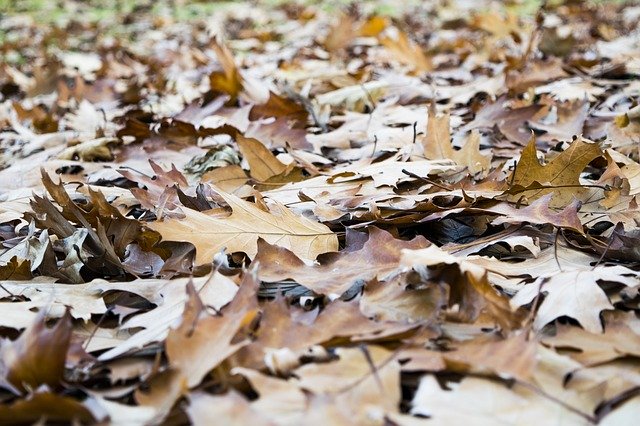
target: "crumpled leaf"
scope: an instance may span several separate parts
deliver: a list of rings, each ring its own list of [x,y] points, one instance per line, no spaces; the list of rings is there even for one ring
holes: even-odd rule
[[[0,347],[0,353],[2,369],[7,380],[16,388],[22,391],[36,388],[42,385],[47,385],[53,388],[57,388],[63,378],[65,362],[69,348],[72,331],[71,316],[67,313],[56,324],[53,328],[47,328],[45,315],[41,313],[31,326],[27,328],[17,340],[13,342],[3,341]]]

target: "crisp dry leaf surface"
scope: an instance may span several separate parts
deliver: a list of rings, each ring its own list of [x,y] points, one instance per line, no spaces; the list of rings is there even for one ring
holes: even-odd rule
[[[481,1],[248,2],[60,0],[0,3],[0,424],[164,424],[347,425],[510,424],[617,425],[638,422],[640,366],[640,106],[640,4],[635,1]]]

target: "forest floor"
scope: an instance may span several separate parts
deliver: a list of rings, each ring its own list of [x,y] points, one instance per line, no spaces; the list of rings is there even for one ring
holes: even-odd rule
[[[303,2],[83,1],[0,0],[0,417],[0,424],[62,423],[131,425],[174,424],[331,425],[513,424],[636,424],[640,407],[640,3],[613,1],[423,1]]]

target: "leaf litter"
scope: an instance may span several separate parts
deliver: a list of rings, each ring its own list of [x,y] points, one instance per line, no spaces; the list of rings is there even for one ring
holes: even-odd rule
[[[64,1],[62,14],[43,23],[42,12],[11,7],[0,26],[3,62],[0,78],[0,425],[50,422],[88,424],[209,424],[214,418],[226,424],[392,424],[495,423],[630,424],[636,420],[640,398],[639,162],[639,6],[631,2],[546,2],[534,10],[531,2],[411,2],[388,9],[380,1],[329,7],[292,2],[223,4],[209,9],[194,1],[116,8],[96,20],[93,2]]]

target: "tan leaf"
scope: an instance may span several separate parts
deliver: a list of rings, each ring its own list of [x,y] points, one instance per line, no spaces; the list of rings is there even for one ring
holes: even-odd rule
[[[237,333],[257,312],[257,300],[255,294],[258,287],[250,272],[245,275],[243,282],[231,303],[221,310],[219,315],[212,316],[205,312],[205,308],[192,285],[186,286],[189,298],[186,304],[181,324],[178,328],[170,331],[166,339],[166,354],[173,368],[179,371],[189,389],[200,383],[206,374],[239,349],[248,343],[245,339],[235,343],[231,343]]]
[[[420,139],[423,146],[424,155],[427,159],[434,160],[450,159],[454,161],[458,164],[465,167],[473,174],[480,172],[488,173],[491,165],[491,157],[480,154],[480,134],[475,130],[471,132],[465,144],[461,150],[455,150],[451,142],[450,125],[450,114],[436,115],[435,104],[431,104],[428,111],[428,118],[426,135]]]
[[[627,356],[640,357],[640,336],[622,321],[609,320],[605,322],[605,329],[603,334],[594,334],[571,325],[557,324],[556,335],[543,338],[544,343],[560,350],[564,348],[578,349],[578,352],[570,351],[567,355],[587,365],[597,364]]]
[[[223,167],[214,169],[203,174],[201,181],[210,183],[225,192],[236,195],[236,191],[243,187],[248,181],[248,177],[245,171],[239,165],[230,165]]]
[[[189,405],[186,411],[193,426],[206,426],[211,424],[212,419],[230,426],[242,426],[250,424],[254,426],[263,426],[272,425],[276,424],[261,416],[242,395],[233,390],[223,395],[212,395],[202,392],[194,392],[189,395]]]
[[[479,132],[474,130],[470,134],[465,144],[460,150],[454,152],[453,159],[459,164],[467,167],[470,173],[474,174],[477,173],[482,172],[486,175],[490,169],[491,165],[491,157],[480,153],[480,136]]]
[[[497,225],[506,223],[509,224],[525,223],[540,224],[551,224],[559,228],[570,229],[580,233],[584,233],[582,224],[578,216],[577,211],[580,206],[579,201],[575,200],[561,211],[557,212],[549,207],[554,196],[553,192],[542,196],[526,207],[516,208],[509,204],[501,204],[489,209],[492,213],[498,213],[503,215],[493,220],[492,224]]]
[[[524,188],[510,197],[515,201],[525,195],[531,201],[553,192],[554,197],[549,206],[556,207],[564,207],[571,203],[575,197],[580,199],[581,195],[589,193],[589,188],[581,188],[580,175],[587,165],[596,158],[603,155],[598,143],[586,142],[582,139],[577,139],[564,151],[545,165],[541,165],[537,157],[535,140],[533,137],[523,152],[509,181],[512,185]],[[550,186],[550,188],[525,190],[528,186],[536,183]]]
[[[109,360],[122,355],[133,349],[139,349],[152,342],[157,342],[165,339],[171,327],[178,325],[186,303],[188,299],[185,288],[190,284],[195,287],[201,300],[207,305],[219,310],[232,300],[237,291],[237,285],[229,278],[217,273],[202,277],[186,278],[180,278],[172,280],[162,279],[141,279],[128,282],[108,282],[101,280],[96,280],[88,285],[92,292],[99,291],[104,293],[117,291],[137,294],[158,306],[154,309],[134,316],[121,325],[117,331],[136,330],[137,332],[123,341],[118,341],[116,346],[100,355],[99,359],[103,361]]]
[[[455,351],[444,352],[443,356],[448,364],[461,363],[466,367],[462,370],[483,374],[488,370],[502,378],[514,378],[524,381],[530,380],[536,365],[537,342],[533,339],[528,339],[527,332],[522,332],[506,339],[500,339],[495,336],[485,336],[460,344]]]
[[[332,294],[339,295],[351,287],[357,279],[368,280],[376,277],[383,279],[385,275],[397,269],[401,250],[406,249],[418,249],[426,246],[428,242],[423,237],[417,237],[410,241],[405,241],[394,238],[390,233],[371,226],[368,240],[360,250],[344,252],[324,256],[320,262],[310,265],[301,260],[290,248],[274,246],[263,240],[258,243],[259,250],[255,260],[259,263],[258,275],[262,281],[273,282],[289,278],[319,294]],[[367,265],[367,268],[354,268],[353,265]]]
[[[454,150],[451,144],[450,125],[450,118],[448,113],[437,115],[435,104],[431,104],[428,110],[428,118],[426,134],[421,140],[423,147],[424,153],[427,159],[453,159]]]
[[[256,139],[252,138],[246,138],[238,133],[236,136],[236,142],[243,156],[249,164],[251,176],[260,181],[266,181],[274,176],[282,174],[288,167],[281,162],[273,155],[269,149]]]
[[[439,286],[429,286],[423,289],[412,289],[406,284],[404,275],[400,275],[390,280],[382,282],[375,280],[366,285],[359,307],[365,316],[381,321],[418,322],[428,322],[435,319],[443,304],[444,294]]]
[[[430,59],[425,54],[419,45],[411,41],[405,33],[399,31],[396,38],[384,37],[380,38],[380,42],[393,56],[400,63],[411,66],[416,71],[420,73],[433,70],[433,66]]]
[[[347,405],[356,416],[355,423],[360,424],[368,417],[376,414],[382,417],[383,412],[397,412],[401,398],[400,375],[400,366],[393,352],[387,350],[377,346],[363,346],[359,348],[341,348],[335,351],[340,359],[327,363],[308,364],[296,369],[295,374],[299,379],[299,386],[316,394],[329,393],[340,393],[341,399],[348,401]]]
[[[196,248],[196,264],[200,265],[211,262],[215,254],[226,248],[229,253],[243,252],[252,258],[257,252],[257,242],[260,237],[268,242],[288,248],[304,258],[315,259],[319,254],[337,250],[338,246],[337,236],[326,226],[306,218],[297,216],[284,206],[277,204],[272,208],[272,213],[262,211],[255,205],[230,194],[219,192],[232,209],[232,215],[223,218],[211,217],[204,213],[184,208],[185,219],[172,219],[147,224],[150,228],[160,233],[164,240],[191,242]]]
[[[374,339],[384,332],[395,334],[404,332],[415,326],[400,324],[400,327],[394,330],[394,323],[390,322],[372,320],[361,313],[357,302],[347,302],[336,300],[328,304],[318,315],[312,323],[307,323],[297,319],[304,313],[299,308],[289,307],[283,297],[264,305],[259,327],[255,333],[256,339],[249,345],[241,349],[237,354],[237,358],[242,365],[254,368],[263,368],[267,361],[267,356],[274,351],[284,349],[297,358],[308,355],[305,351],[312,346],[330,341],[347,340],[358,338],[365,340],[371,335]]]

